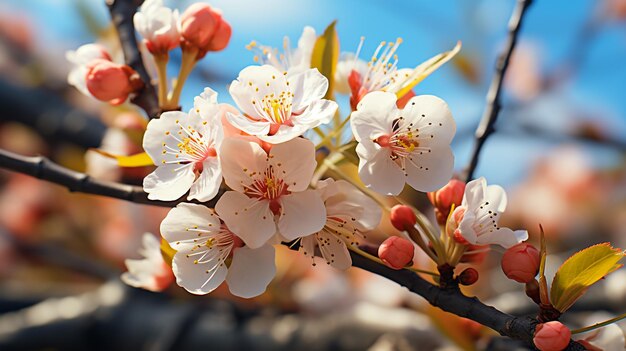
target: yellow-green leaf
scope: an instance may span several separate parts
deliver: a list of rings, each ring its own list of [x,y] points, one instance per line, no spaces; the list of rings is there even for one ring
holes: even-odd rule
[[[142,167],[147,166],[154,165],[154,163],[147,153],[144,152],[128,156],[115,155],[99,149],[91,149],[94,151],[106,157],[110,158],[115,159],[120,167]]]
[[[553,280],[550,294],[552,305],[561,312],[564,312],[572,306],[574,302],[580,298],[586,291],[589,287],[608,274],[621,267],[618,263],[625,254],[619,249],[611,247],[609,243],[602,243],[587,248],[576,253],[563,263],[557,272]]]
[[[398,99],[402,97],[406,94],[424,79],[436,70],[455,56],[461,50],[461,42],[459,41],[452,50],[441,53],[429,59],[416,67],[410,75],[404,82],[401,87],[396,93]]]
[[[328,79],[329,87],[325,97],[327,99],[332,99],[333,95],[335,71],[339,57],[339,39],[335,27],[337,21],[333,21],[316,40],[313,50],[311,60],[311,67],[316,68]]]
[[[172,262],[173,258],[177,251],[173,249],[169,244],[169,243],[162,238],[160,246],[161,254],[162,255],[165,262],[170,266],[172,266]]]

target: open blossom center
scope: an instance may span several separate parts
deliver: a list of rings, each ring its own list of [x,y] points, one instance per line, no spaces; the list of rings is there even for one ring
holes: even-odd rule
[[[401,117],[393,121],[392,132],[390,135],[382,135],[373,140],[377,144],[384,148],[389,148],[391,153],[391,159],[394,161],[401,157],[402,161],[406,158],[410,158],[411,153],[419,151],[424,151],[428,152],[426,148],[420,149],[420,144],[418,140],[419,134],[419,128],[414,128],[412,123],[406,126],[400,126],[405,118]]]
[[[280,207],[279,198],[290,193],[286,184],[283,179],[278,178],[272,165],[270,164],[260,176],[256,177],[251,184],[245,186],[244,193],[250,197],[270,201],[270,210],[277,216],[280,212]],[[258,175],[253,172],[251,176]]]
[[[243,242],[236,236],[222,223],[218,232],[204,230],[197,227],[186,228],[187,231],[198,233],[198,238],[192,239],[195,244],[187,255],[188,258],[194,258],[194,264],[203,264],[217,260],[218,264],[215,265],[213,269],[206,271],[207,275],[213,273],[225,262],[227,258],[231,257],[234,248],[243,246]],[[208,233],[209,235],[203,238],[202,236]]]
[[[164,133],[178,142],[176,149],[164,143],[163,144],[162,154],[168,154],[175,155],[175,160],[167,161],[163,160],[162,163],[173,163],[184,164],[193,163],[200,164],[209,157],[216,157],[217,153],[212,140],[207,141],[205,137],[191,126],[185,127],[181,125],[177,119],[176,123],[181,127],[178,133],[178,136],[174,135],[169,132]],[[202,166],[197,166],[198,170],[202,170]]]
[[[276,96],[275,92],[264,96],[260,101],[257,99],[253,100],[252,103],[258,115],[264,117],[270,124],[270,130],[269,135],[274,135],[278,130],[281,125],[293,126],[292,117],[292,99],[294,95],[291,91],[283,90]]]
[[[395,42],[381,42],[377,48],[371,59],[367,64],[367,72],[361,72],[362,75],[359,88],[363,88],[366,92],[381,90],[389,84],[395,82],[397,78],[396,76],[398,57],[395,53],[397,49],[402,42],[402,38],[398,38]],[[364,40],[362,37],[355,57],[355,66]]]

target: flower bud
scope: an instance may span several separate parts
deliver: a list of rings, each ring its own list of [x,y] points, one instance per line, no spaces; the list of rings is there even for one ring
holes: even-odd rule
[[[502,258],[501,265],[503,271],[508,278],[521,283],[528,283],[534,279],[539,269],[540,261],[540,255],[538,250],[533,246],[527,243],[520,243],[506,250]]]
[[[473,268],[468,268],[461,272],[461,273],[458,277],[459,284],[464,285],[471,285],[477,282],[478,278],[479,278],[479,274],[477,270]]]
[[[417,219],[415,214],[412,209],[408,206],[402,205],[396,205],[391,209],[390,216],[390,220],[393,226],[400,231],[404,231],[408,228],[413,227],[416,223]]]
[[[99,59],[91,62],[87,65],[86,86],[90,94],[100,101],[107,101],[114,105],[122,104],[127,98],[129,94],[139,88],[142,84],[140,79],[136,74],[129,66],[117,64],[106,60]]]
[[[408,240],[397,236],[393,236],[388,238],[379,246],[378,253],[379,258],[389,267],[398,270],[408,265],[412,262],[414,254],[414,245]]]
[[[437,191],[428,193],[428,197],[435,208],[438,223],[445,223],[445,222],[449,215],[451,207],[454,203],[455,207],[461,206],[465,190],[465,183],[459,180],[451,179],[446,185]]]
[[[557,321],[549,322],[537,325],[534,336],[533,341],[537,348],[542,351],[560,351],[566,348],[570,342],[571,332],[565,325]]]
[[[182,14],[180,23],[181,45],[184,51],[194,48],[198,50],[197,59],[201,58],[209,51],[219,51],[225,48],[229,42],[232,30],[230,26],[222,17],[220,11],[204,3],[196,3],[192,5]]]

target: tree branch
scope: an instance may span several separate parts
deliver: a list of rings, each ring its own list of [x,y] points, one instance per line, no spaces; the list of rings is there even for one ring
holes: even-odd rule
[[[387,278],[407,288],[411,291],[423,297],[432,305],[459,316],[471,319],[496,331],[502,335],[533,345],[532,339],[537,320],[527,317],[514,317],[484,304],[475,297],[466,297],[459,289],[443,289],[428,282],[413,272],[406,270],[393,270],[352,252],[350,252],[354,266]],[[168,202],[149,200],[141,187],[95,180],[83,173],[73,171],[56,164],[44,157],[26,157],[0,150],[0,167],[32,176],[64,186],[73,191],[106,196],[143,204],[171,207],[185,200],[170,201]],[[572,342],[567,350],[584,350],[580,344]],[[219,196],[204,205],[213,207]]]
[[[500,98],[504,76],[509,65],[510,59],[516,44],[518,34],[522,24],[523,17],[533,0],[518,0],[516,7],[509,21],[507,42],[503,52],[500,54],[496,63],[496,70],[487,95],[487,105],[475,134],[476,140],[469,165],[467,166],[466,181],[472,180],[477,165],[479,160],[479,156],[485,142],[493,132],[494,128],[501,106]]]
[[[71,192],[77,192],[104,196],[137,203],[165,207],[173,207],[181,202],[185,202],[185,197],[175,201],[161,201],[148,199],[148,194],[144,192],[142,187],[94,179],[88,175],[83,173],[74,171],[59,165],[42,156],[32,157],[22,156],[0,149],[0,167],[28,175],[57,184],[64,186]],[[208,207],[214,207],[217,198],[205,203]]]
[[[140,76],[144,83],[144,87],[131,99],[131,102],[144,109],[150,119],[158,117],[160,113],[160,109],[155,88],[152,83],[149,75],[144,65],[142,56],[137,44],[133,20],[133,16],[142,2],[142,0],[106,0],[111,15],[112,21],[118,33],[126,64],[135,70]]]

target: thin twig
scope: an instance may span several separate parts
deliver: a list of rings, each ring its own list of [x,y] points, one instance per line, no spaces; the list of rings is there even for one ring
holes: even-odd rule
[[[508,28],[508,36],[505,48],[498,58],[495,73],[491,83],[487,97],[487,105],[475,134],[476,142],[472,154],[471,160],[467,168],[466,182],[472,180],[474,172],[478,163],[480,153],[485,142],[494,130],[494,126],[498,116],[501,107],[500,96],[504,77],[509,65],[510,58],[513,52],[524,15],[532,0],[518,0],[516,7],[509,21]]]
[[[133,19],[134,15],[142,1],[140,0],[106,0],[113,24],[117,30],[126,64],[135,70],[144,82],[144,86],[130,101],[145,110],[149,118],[155,118],[159,116],[160,112],[156,90],[144,65],[142,56],[137,44]]]
[[[536,320],[526,317],[514,317],[484,304],[475,297],[467,297],[459,289],[443,289],[428,282],[415,273],[408,270],[394,270],[355,253],[351,252],[352,261],[354,266],[385,277],[406,287],[411,291],[423,297],[432,305],[457,315],[471,319],[492,329],[505,336],[531,344]],[[73,191],[106,196],[143,204],[171,207],[184,200],[164,202],[147,199],[147,194],[139,187],[116,183],[95,180],[83,173],[73,171],[58,165],[43,157],[27,157],[14,154],[0,149],[0,167],[32,176],[64,186]],[[567,350],[583,350],[582,346],[573,342]],[[212,207],[220,194],[206,205]]]
[[[78,192],[103,196],[120,199],[136,203],[165,207],[174,207],[179,203],[185,201],[185,197],[174,201],[161,201],[148,199],[148,194],[143,191],[142,187],[94,179],[86,174],[74,171],[59,165],[42,156],[32,157],[28,157],[19,155],[0,149],[0,168],[11,170],[64,186],[71,192]],[[214,207],[216,199],[206,202],[206,206]]]

